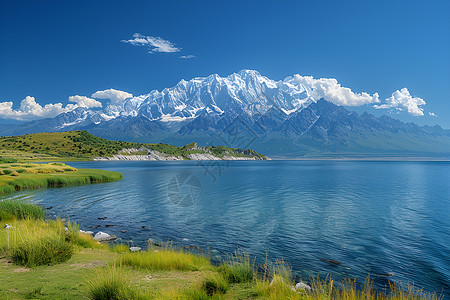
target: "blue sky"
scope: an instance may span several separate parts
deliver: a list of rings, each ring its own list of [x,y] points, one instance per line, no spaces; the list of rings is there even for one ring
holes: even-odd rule
[[[58,103],[67,104],[70,96],[78,95],[90,97],[96,92],[112,88],[137,95],[175,85],[182,78],[189,79],[214,73],[225,76],[243,69],[254,69],[272,79],[281,80],[290,75],[296,74],[337,79],[340,84],[357,92],[378,93],[382,104],[396,91],[406,87],[411,99],[424,99],[423,116],[416,116],[393,109],[375,109],[367,105],[351,109],[378,114],[388,114],[396,118],[421,124],[437,124],[450,129],[450,1],[310,1],[303,3],[296,1],[56,1],[0,1],[0,103],[13,102],[13,109],[17,109],[23,99],[30,95],[41,105]],[[140,38],[146,39],[145,46],[136,46]],[[132,44],[123,41],[136,39]],[[142,35],[133,37],[136,32]]]

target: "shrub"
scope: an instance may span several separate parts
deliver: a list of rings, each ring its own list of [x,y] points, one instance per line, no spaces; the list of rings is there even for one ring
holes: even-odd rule
[[[15,171],[19,173],[23,173],[27,172],[27,170],[22,168],[18,169]]]
[[[8,169],[4,169],[3,172],[4,175],[9,175],[14,171],[9,169]]]

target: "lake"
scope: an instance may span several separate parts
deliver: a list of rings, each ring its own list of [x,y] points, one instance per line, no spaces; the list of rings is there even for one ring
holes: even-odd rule
[[[236,250],[248,252],[263,264],[266,259],[283,259],[290,264],[298,277],[321,276],[332,275],[333,279],[356,278],[362,282],[369,272],[379,288],[390,282],[414,282],[416,286],[450,295],[450,162],[310,161],[211,161],[71,162],[72,166],[80,168],[97,168],[123,172],[123,181],[84,186],[21,192],[9,197],[26,199],[50,208],[48,212],[80,223],[82,229],[112,233],[131,245],[145,246],[148,240],[159,241],[172,241],[180,245],[194,245],[205,249],[210,248],[213,259],[220,259]]]

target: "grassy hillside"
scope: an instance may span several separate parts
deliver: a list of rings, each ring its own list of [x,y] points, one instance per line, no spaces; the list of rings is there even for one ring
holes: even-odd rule
[[[123,177],[121,173],[102,170],[82,169],[76,169],[62,163],[39,164],[27,163],[19,163],[12,159],[0,159],[0,195],[27,189],[34,189],[52,187],[60,187],[70,185],[78,185],[114,181],[119,180]]]
[[[128,149],[133,148],[138,149],[143,147],[150,150],[154,150],[171,155],[185,157],[193,153],[209,153],[221,157],[225,155],[233,156],[250,157],[254,156],[264,158],[264,156],[254,151],[229,148],[223,146],[215,147],[199,147],[194,143],[181,147],[164,144],[146,144],[108,140],[92,135],[85,131],[71,131],[67,132],[29,134],[20,136],[0,137],[0,157],[12,157],[23,160],[54,160],[58,159],[71,160],[79,160],[90,159],[94,157],[106,156],[109,157],[120,152],[123,149]]]
[[[194,254],[185,249],[179,249],[169,246],[159,247],[153,244],[141,252],[130,252],[127,245],[121,244],[110,245],[97,243],[88,233],[80,232],[77,224],[58,220],[44,220],[44,212],[42,208],[33,204],[11,200],[0,203],[0,266],[0,299],[7,299],[187,299],[344,299],[348,300],[365,299],[395,300],[422,299],[440,299],[436,294],[429,295],[415,289],[411,284],[404,287],[391,284],[383,291],[378,291],[373,288],[373,282],[368,278],[362,286],[350,279],[338,283],[317,278],[309,278],[310,290],[299,289],[295,291],[292,270],[282,261],[268,262],[259,269],[247,254],[236,254],[227,258],[218,266],[211,263],[207,255]],[[12,227],[6,229],[2,228],[7,224]]]

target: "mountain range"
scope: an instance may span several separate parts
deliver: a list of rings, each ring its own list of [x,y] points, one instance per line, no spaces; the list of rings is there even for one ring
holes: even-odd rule
[[[54,132],[74,130],[85,130],[100,137],[117,140],[157,143],[161,142],[182,145],[195,141],[203,145],[221,145],[238,148],[250,148],[273,157],[398,157],[402,156],[423,157],[450,157],[450,131],[437,126],[419,126],[413,123],[405,123],[387,116],[378,117],[367,113],[359,114],[323,99],[314,99],[311,87],[296,81],[292,76],[282,81],[274,81],[253,70],[243,70],[227,77],[221,77],[215,74],[205,77],[194,78],[188,81],[182,80],[175,86],[161,91],[154,90],[147,94],[109,103],[106,107],[98,109],[79,108],[52,118],[39,120],[13,125],[1,125],[0,135],[13,135],[43,132]]]

